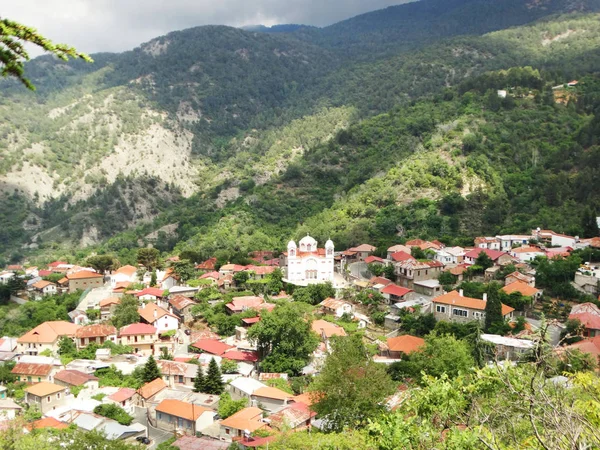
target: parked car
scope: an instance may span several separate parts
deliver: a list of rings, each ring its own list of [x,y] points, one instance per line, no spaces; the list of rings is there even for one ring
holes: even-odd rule
[[[144,436],[139,436],[135,439],[139,442],[145,445],[149,445],[151,442],[149,438]]]

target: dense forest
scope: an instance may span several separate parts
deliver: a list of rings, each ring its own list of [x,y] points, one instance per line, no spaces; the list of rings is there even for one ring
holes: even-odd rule
[[[0,164],[3,218],[0,233],[0,259],[18,261],[26,254],[46,258],[61,252],[66,256],[80,250],[120,252],[125,259],[136,247],[150,243],[165,251],[188,251],[204,258],[216,252],[227,254],[265,248],[280,248],[289,238],[309,231],[321,240],[331,236],[340,247],[368,240],[381,245],[411,236],[444,238],[447,242],[467,242],[477,233],[520,232],[540,226],[583,236],[583,219],[600,208],[597,194],[588,187],[597,182],[598,152],[596,145],[598,84],[600,29],[595,0],[529,2],[474,0],[426,0],[363,15],[322,29],[298,26],[244,30],[225,27],[201,27],[168,34],[123,54],[98,54],[93,65],[77,62],[67,64],[41,56],[26,67],[39,91],[25,94],[15,82],[3,81],[0,103]],[[550,89],[573,79],[581,80],[575,88]],[[496,90],[507,90],[507,98],[498,97]]]

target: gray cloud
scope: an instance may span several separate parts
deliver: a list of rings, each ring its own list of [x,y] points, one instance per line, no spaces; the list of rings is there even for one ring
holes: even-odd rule
[[[131,49],[153,38],[173,31],[201,25],[218,24],[237,26],[260,24],[300,23],[319,26],[324,26],[366,12],[405,2],[408,0],[198,0],[77,0],[20,0],[15,2],[6,2],[0,8],[0,16],[12,19],[37,28],[44,35],[56,42],[67,43],[89,53],[104,51],[122,51]]]

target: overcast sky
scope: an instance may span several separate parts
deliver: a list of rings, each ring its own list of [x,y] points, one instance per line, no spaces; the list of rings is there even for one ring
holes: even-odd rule
[[[366,12],[405,2],[408,0],[143,0],[18,0],[0,2],[0,17],[9,18],[37,28],[42,34],[56,42],[65,43],[75,46],[78,50],[90,53],[105,51],[122,51],[131,49],[153,38],[173,31],[206,24],[222,24],[236,26],[260,24],[269,25],[285,23],[298,23],[323,26]]]

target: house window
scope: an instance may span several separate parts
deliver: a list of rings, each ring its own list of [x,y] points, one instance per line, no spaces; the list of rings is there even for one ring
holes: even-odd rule
[[[181,374],[179,377],[179,383],[184,383],[184,378]]]
[[[446,308],[445,306],[437,305],[436,306],[436,312],[440,313],[444,313],[446,312]]]
[[[47,403],[50,403],[51,402],[51,398],[49,395],[47,398]]]
[[[38,382],[41,382],[41,377],[38,377]]]
[[[28,382],[32,382],[32,377],[30,376],[28,376],[27,379]]]
[[[231,429],[227,428],[226,427],[225,432],[228,436],[230,434],[230,430]]]
[[[60,393],[57,393],[57,399],[60,399]]]
[[[159,412],[157,412],[157,416],[158,420],[162,420],[162,414]]]
[[[453,309],[453,315],[461,317],[468,317],[468,310],[456,309],[457,308]]]

